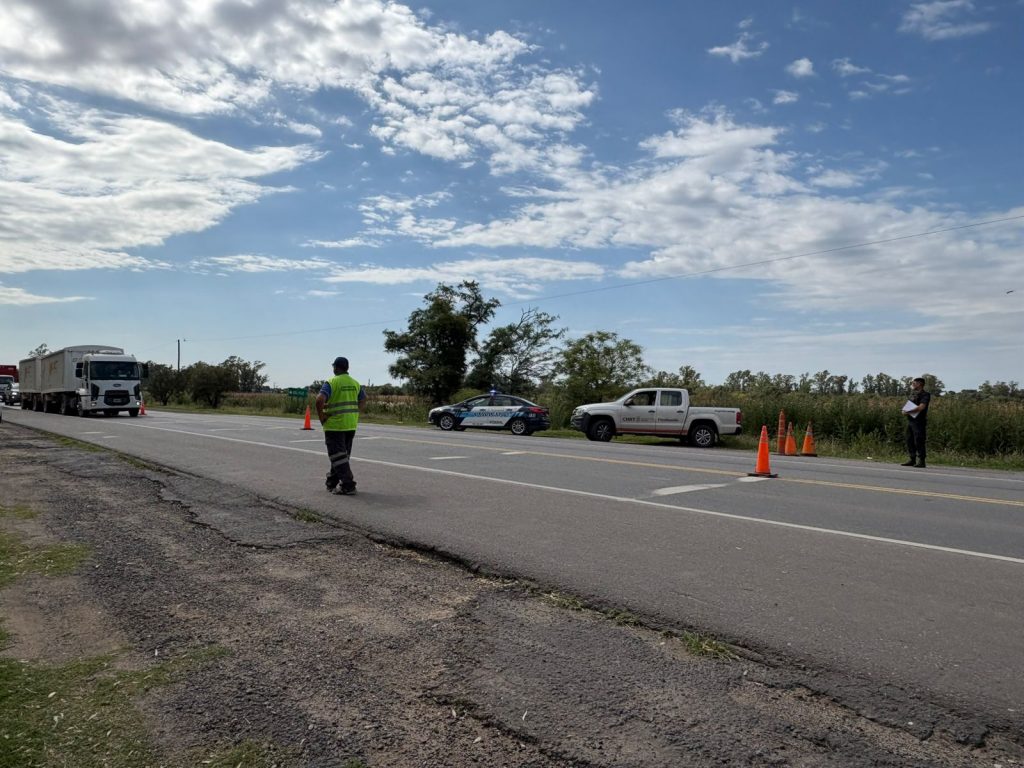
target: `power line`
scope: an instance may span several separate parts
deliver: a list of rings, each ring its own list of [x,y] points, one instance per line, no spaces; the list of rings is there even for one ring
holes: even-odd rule
[[[737,264],[720,266],[692,272],[658,277],[638,281],[626,282],[558,294],[543,296],[530,300],[503,304],[510,307],[526,305],[534,305],[547,301],[653,284],[673,280],[685,279],[787,261],[903,241],[956,231],[975,228],[1024,219],[1023,214],[898,236],[879,239],[830,248],[773,257]],[[193,339],[189,343],[199,343],[261,339],[312,333],[388,325],[402,322],[402,320],[378,320],[361,323],[251,335],[206,339]]]

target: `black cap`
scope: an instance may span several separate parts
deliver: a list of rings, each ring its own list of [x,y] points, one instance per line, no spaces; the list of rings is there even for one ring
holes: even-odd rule
[[[349,362],[347,358],[342,356],[340,356],[334,359],[333,366],[336,367],[340,367],[344,370],[348,370],[349,366]]]

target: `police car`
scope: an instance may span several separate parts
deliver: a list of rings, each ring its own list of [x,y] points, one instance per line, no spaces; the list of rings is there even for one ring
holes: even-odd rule
[[[472,398],[454,405],[447,405],[432,409],[429,413],[428,420],[443,430],[448,431],[453,430],[460,431],[467,428],[506,429],[517,435],[529,435],[534,432],[550,428],[550,416],[546,408],[519,397],[497,393],[493,393]]]

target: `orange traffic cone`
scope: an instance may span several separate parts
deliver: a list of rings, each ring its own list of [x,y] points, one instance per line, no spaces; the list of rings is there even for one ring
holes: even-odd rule
[[[748,473],[748,476],[754,476],[774,478],[778,475],[771,473],[770,469],[769,454],[769,440],[767,426],[762,426],[762,430],[759,443],[755,472]]]
[[[800,456],[817,457],[812,426],[812,422],[809,420],[807,427]]]
[[[778,422],[777,439],[777,448],[776,453],[779,455],[785,455],[785,450],[786,446],[785,442],[786,436],[786,420],[784,410],[780,410]]]
[[[309,405],[308,404],[305,413],[304,424],[302,428],[304,430],[312,430],[311,421],[311,414]]]
[[[797,451],[796,442],[793,430],[793,424],[789,423],[786,436],[785,455],[789,456],[793,456],[797,455]]]
[[[146,414],[145,404],[143,400],[140,400],[139,416],[140,415],[141,416]]]

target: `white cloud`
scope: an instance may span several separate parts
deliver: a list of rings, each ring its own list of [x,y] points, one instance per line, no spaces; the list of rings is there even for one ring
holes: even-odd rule
[[[0,305],[17,306],[27,306],[45,304],[77,302],[90,299],[90,297],[77,296],[63,297],[57,297],[43,296],[27,292],[23,289],[4,285],[0,282]]]
[[[849,58],[835,59],[832,63],[832,68],[842,77],[848,77],[867,73],[871,72],[870,68],[854,65]]]
[[[813,64],[811,60],[805,57],[792,61],[786,68],[786,72],[792,76],[798,78],[802,78],[811,77],[815,75]]]
[[[444,262],[422,267],[383,267],[370,265],[340,269],[324,279],[328,283],[356,282],[388,285],[418,282],[438,282],[455,283],[465,280],[475,280],[488,290],[499,291],[521,297],[537,296],[541,293],[545,283],[555,281],[599,279],[605,275],[605,269],[596,263],[529,257],[516,258],[481,258]]]
[[[533,51],[527,43],[500,30],[477,39],[428,25],[406,6],[379,0],[298,0],[251,3],[181,0],[171,5],[151,0],[93,0],[86,6],[55,6],[28,0],[8,0],[0,8],[0,73],[48,86],[60,86],[136,102],[150,108],[190,115],[243,114],[262,120],[264,106],[281,92],[304,94],[331,89],[350,91],[371,105],[376,115],[372,131],[388,154],[403,149],[458,163],[486,156],[495,172],[544,169],[553,161],[547,146],[582,122],[582,111],[595,97],[594,89],[580,83],[580,73],[539,68],[519,60]],[[304,121],[286,120],[288,129],[319,138],[321,129]],[[338,116],[332,122],[350,128],[352,119]]]
[[[984,33],[993,27],[988,21],[972,21],[964,19],[975,13],[974,3],[970,0],[934,0],[930,2],[915,3],[905,12],[899,31],[917,34],[931,41],[947,40]]]
[[[795,103],[799,100],[799,94],[795,92],[784,90],[776,90],[773,99],[773,104],[780,105]]]
[[[296,260],[262,255],[246,254],[212,257],[192,262],[192,267],[201,271],[215,271],[227,273],[238,272],[249,273],[312,271],[324,271],[335,267],[333,262],[320,259]]]
[[[328,241],[324,240],[311,240],[302,244],[302,247],[315,247],[331,249],[344,249],[362,247],[375,248],[379,248],[381,244],[379,241],[372,240],[360,237],[356,237],[339,240]]]
[[[747,47],[753,38],[749,32],[742,32],[736,41],[730,45],[717,46],[707,49],[708,54],[727,57],[735,64],[746,59],[759,57],[766,51],[769,46],[768,42],[763,41],[754,48]]]
[[[21,119],[0,114],[0,139],[6,146],[4,162],[0,167],[0,210],[6,212],[0,224],[0,274],[42,269],[147,268],[167,265],[126,253],[124,249],[159,245],[172,235],[203,230],[221,221],[237,206],[249,204],[277,190],[257,184],[253,179],[299,166],[319,157],[309,146],[269,147],[241,150],[200,138],[180,128],[155,120],[81,109],[53,99],[26,114],[26,120],[43,117],[53,126],[53,134],[40,132]]]
[[[975,334],[987,332],[1004,339],[1007,319],[994,304],[993,284],[1024,284],[1023,228],[1019,223],[908,239],[904,236],[974,223],[968,215],[900,206],[901,197],[879,194],[874,201],[849,196],[850,191],[883,174],[884,162],[866,162],[858,169],[816,167],[807,184],[798,178],[795,158],[775,146],[782,133],[780,128],[738,124],[719,110],[696,115],[679,114],[680,129],[643,141],[654,162],[606,174],[576,175],[570,188],[539,191],[510,216],[483,224],[421,218],[414,200],[397,201],[390,212],[375,206],[376,224],[436,248],[514,248],[644,252],[615,271],[623,282],[703,274],[775,284],[774,302],[796,311],[861,311],[899,306],[938,326],[951,327],[962,314]],[[508,278],[505,261],[479,260],[404,269],[366,265],[330,275],[328,282],[435,282],[474,277],[492,289],[522,293],[524,283],[541,283],[543,272],[533,264]],[[853,245],[900,237],[898,245]],[[596,278],[606,269],[584,262],[592,271],[583,274]],[[964,281],[965,269],[985,279]],[[992,217],[1019,215],[1023,211],[993,212]],[[560,269],[571,270],[570,262],[558,262]],[[924,274],[918,267],[924,261],[930,266]]]

